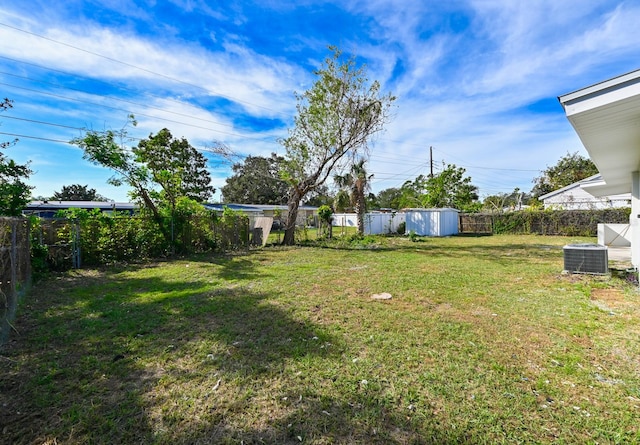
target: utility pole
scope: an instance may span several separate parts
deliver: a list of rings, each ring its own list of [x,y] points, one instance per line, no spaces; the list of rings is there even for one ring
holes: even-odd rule
[[[432,178],[433,178],[433,149],[431,145],[430,148],[430,172],[429,177]]]

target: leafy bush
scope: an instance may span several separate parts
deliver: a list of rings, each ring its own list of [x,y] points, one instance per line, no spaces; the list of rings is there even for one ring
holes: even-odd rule
[[[319,217],[321,221],[329,223],[332,215],[333,213],[332,208],[327,205],[323,205],[318,208],[317,212]]]
[[[159,258],[174,254],[183,254],[209,251],[221,248],[227,249],[247,246],[249,237],[249,221],[246,216],[226,209],[221,218],[201,207],[193,208],[190,203],[179,204],[171,217],[165,217],[162,222],[172,235],[172,242],[167,240],[159,230],[157,220],[144,212],[132,216],[127,213],[119,213],[109,214],[98,211],[89,211],[81,209],[73,209],[60,212],[57,219],[44,219],[34,218],[31,227],[32,262],[35,271],[60,270],[68,269],[76,265],[100,265],[121,262],[134,262],[150,258]]]
[[[218,236],[217,238],[218,246],[224,250],[232,248],[243,248],[248,246],[249,238],[249,219],[243,212],[237,211],[225,206],[223,211],[222,217],[218,220]]]
[[[331,228],[332,218],[333,212],[330,206],[326,205],[323,205],[319,207],[317,211],[319,219],[318,236],[330,238],[332,233]]]

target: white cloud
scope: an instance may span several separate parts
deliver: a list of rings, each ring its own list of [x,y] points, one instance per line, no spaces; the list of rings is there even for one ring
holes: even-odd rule
[[[150,41],[122,30],[107,29],[89,24],[43,29],[28,21],[24,21],[18,26],[37,29],[37,33],[58,42],[74,42],[69,46],[0,26],[0,50],[0,54],[40,64],[55,69],[61,69],[85,76],[97,76],[114,81],[122,81],[139,89],[141,82],[145,82],[147,88],[159,88],[196,95],[222,96],[239,103],[251,113],[261,115],[275,115],[292,112],[292,93],[297,83],[296,79],[304,75],[295,66],[253,53],[250,49],[236,45],[227,45],[224,52],[212,53],[196,45],[185,46],[170,42]]]

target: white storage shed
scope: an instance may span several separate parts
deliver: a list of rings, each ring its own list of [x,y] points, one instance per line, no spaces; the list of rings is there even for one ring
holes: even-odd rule
[[[421,236],[446,236],[458,234],[458,210],[450,208],[417,208],[406,210],[406,233],[414,233]]]
[[[365,234],[384,234],[397,233],[398,228],[401,223],[405,222],[405,214],[401,212],[394,212],[386,213],[378,212],[374,213],[365,213],[364,220],[364,226]],[[332,215],[332,225],[339,227],[357,227],[357,214],[353,213],[338,213]]]

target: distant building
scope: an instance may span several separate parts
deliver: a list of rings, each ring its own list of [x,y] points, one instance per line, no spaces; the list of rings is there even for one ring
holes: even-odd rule
[[[539,197],[539,200],[543,202],[545,208],[549,208],[563,210],[594,210],[612,208],[618,208],[631,207],[631,193],[596,197],[582,188],[591,184],[602,182],[601,174],[597,174]]]
[[[23,211],[23,215],[28,216],[32,215],[44,218],[53,218],[58,211],[74,208],[89,210],[98,209],[104,212],[109,212],[120,211],[132,214],[138,206],[132,203],[89,201],[52,201],[45,200],[43,201],[32,201],[27,205]]]
[[[127,212],[132,215],[138,206],[133,203],[86,201],[48,201],[33,201],[28,204],[23,211],[25,216],[33,215],[45,218],[53,218],[58,211],[74,208],[89,210],[98,209],[104,212]],[[227,207],[235,211],[240,211],[253,218],[262,216],[271,217],[275,217],[278,212],[280,213],[280,220],[284,223],[287,217],[288,209],[287,205],[260,205],[238,204],[222,204],[204,203],[204,208],[214,211],[221,212]],[[302,224],[313,220],[317,213],[317,207],[300,205],[298,215],[298,223]]]
[[[251,217],[256,217],[260,216],[273,217],[277,220],[276,213],[280,213],[280,219],[283,223],[286,221],[288,213],[288,205],[266,205],[240,204],[208,203],[203,206],[210,210],[221,212],[227,207],[235,211],[240,211]],[[297,223],[298,225],[306,224],[310,221],[313,221],[317,213],[318,207],[312,206],[301,205],[298,210]]]

